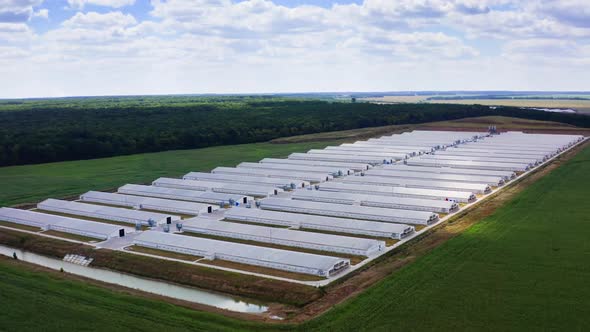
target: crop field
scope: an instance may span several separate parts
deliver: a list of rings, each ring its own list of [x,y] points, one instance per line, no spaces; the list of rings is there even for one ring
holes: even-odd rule
[[[534,133],[545,133],[574,134],[590,135],[590,129],[577,127],[572,125],[547,121],[542,121],[522,119],[516,119],[508,117],[494,116],[436,122],[432,122],[416,126],[416,129],[445,130],[464,130],[462,129],[476,130],[491,125],[495,125],[502,131],[507,130],[522,131]]]
[[[428,100],[435,95],[420,95],[418,96],[388,96],[363,98],[359,100],[380,103],[389,103],[393,104],[402,103],[425,103],[448,104],[475,105],[473,104],[492,106],[526,107],[543,108],[574,109],[581,113],[590,113],[590,99],[585,100],[581,99],[554,99],[546,96],[546,99],[540,99],[543,97],[537,96],[530,96],[530,100],[525,96],[518,99],[512,99],[508,98],[504,99],[468,99],[464,96],[462,97],[467,99],[446,99]],[[585,94],[584,98],[589,98]]]
[[[585,198],[590,177],[590,148],[586,147],[576,156],[531,185],[489,216],[455,237],[348,301],[338,305],[319,318],[297,326],[254,323],[186,309],[150,299],[140,298],[102,289],[80,282],[67,280],[58,273],[45,274],[30,272],[31,267],[19,266],[10,260],[0,259],[0,278],[4,284],[0,294],[1,330],[114,330],[122,329],[179,331],[194,330],[222,331],[227,330],[284,330],[299,329],[305,331],[382,331],[394,328],[401,330],[581,330],[589,324],[590,308],[587,299],[590,295],[587,281],[590,276],[590,246],[587,240],[587,230],[590,225],[590,207]]]
[[[433,100],[428,102],[435,103],[458,104],[468,105],[477,104],[481,105],[500,106],[526,107],[547,108],[574,109],[582,113],[590,113],[590,100],[574,100],[552,99],[470,99],[466,100]]]
[[[163,176],[172,177],[179,177],[190,171],[208,171],[218,166],[233,166],[244,161],[257,161],[266,157],[284,157],[293,152],[300,152],[315,148],[321,148],[339,141],[330,141],[283,144],[260,143],[207,148],[132,155],[91,160],[73,161],[33,165],[4,167],[0,168],[0,206],[4,206],[23,203],[34,202],[49,197],[61,197],[80,194],[90,190],[107,190],[128,183],[146,183]]]

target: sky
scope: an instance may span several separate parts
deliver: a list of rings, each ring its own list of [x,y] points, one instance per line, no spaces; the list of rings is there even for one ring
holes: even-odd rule
[[[91,0],[0,0],[0,98],[149,94],[248,93],[443,90],[535,90],[559,91],[590,90],[590,5],[587,0],[451,0]]]

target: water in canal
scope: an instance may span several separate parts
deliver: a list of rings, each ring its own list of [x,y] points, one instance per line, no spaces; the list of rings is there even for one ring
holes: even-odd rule
[[[136,277],[131,275],[107,270],[84,266],[24,251],[3,246],[0,246],[0,254],[11,257],[15,254],[20,260],[56,270],[62,269],[66,272],[76,275],[81,276],[146,292],[182,300],[211,306],[232,311],[250,313],[261,313],[266,311],[267,307],[263,305],[249,303],[232,297],[168,283]]]

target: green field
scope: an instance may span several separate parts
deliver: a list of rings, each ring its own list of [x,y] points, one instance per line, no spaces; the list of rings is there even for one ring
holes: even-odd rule
[[[215,147],[199,149],[161,152],[90,160],[74,161],[33,165],[4,167],[0,168],[0,206],[10,205],[37,201],[49,197],[60,197],[80,194],[90,190],[104,190],[120,186],[127,183],[143,183],[150,182],[161,176],[174,177],[180,177],[190,171],[208,171],[218,166],[232,166],[245,161],[257,161],[266,157],[284,157],[293,152],[304,152],[313,148],[320,148],[340,142],[329,139],[329,141],[286,144],[261,143]]]
[[[590,289],[588,282],[590,275],[590,242],[588,238],[590,207],[586,200],[587,186],[590,181],[590,148],[586,148],[573,159],[526,189],[492,215],[371,288],[359,296],[339,305],[319,318],[299,326],[300,330],[341,331],[430,330],[496,330],[582,330],[590,324]],[[109,330],[176,331],[199,330],[265,330],[279,327],[238,321],[213,314],[194,311],[159,302],[132,297],[44,274],[33,273],[0,259],[0,278],[2,285],[0,296],[0,330],[47,330]],[[293,326],[280,326],[287,330]]]

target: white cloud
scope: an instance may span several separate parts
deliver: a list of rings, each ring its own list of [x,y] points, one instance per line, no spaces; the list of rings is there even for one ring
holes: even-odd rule
[[[33,13],[33,7],[40,5],[44,0],[0,0],[0,23],[21,23],[26,22],[32,17]]]
[[[47,9],[41,9],[33,13],[33,17],[37,17],[45,19],[48,19],[49,17],[49,10]]]
[[[84,13],[78,12],[72,17],[62,23],[62,26],[72,28],[106,29],[129,26],[138,23],[131,14],[124,14],[121,12],[111,12],[104,14],[93,12]]]
[[[153,0],[149,18],[140,20],[122,8],[106,12],[78,12],[51,30],[34,32],[27,24],[31,16],[45,17],[45,11],[36,7],[41,1],[9,1],[25,3],[32,8],[28,19],[22,22],[0,23],[0,44],[5,55],[1,60],[0,76],[40,83],[29,87],[8,84],[0,79],[0,96],[20,93],[66,95],[83,94],[232,92],[269,92],[292,91],[461,89],[548,89],[558,81],[562,89],[585,88],[590,66],[590,29],[579,23],[578,17],[586,15],[581,1],[567,0],[563,2],[492,0],[366,0],[360,4],[336,4],[326,7],[306,5],[286,7],[269,0]],[[128,0],[70,0],[71,7],[80,8],[88,4],[115,7],[133,3]],[[541,73],[552,81],[531,79]]]
[[[119,8],[134,4],[136,0],[67,0],[68,4],[70,8],[79,9],[83,9],[87,5],[103,6],[104,7]]]

